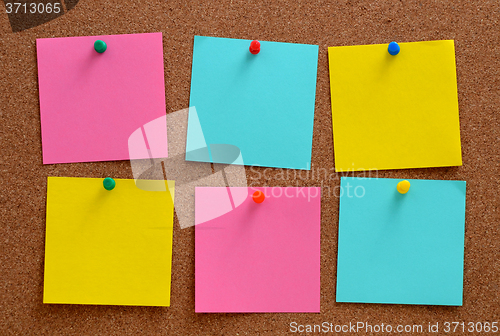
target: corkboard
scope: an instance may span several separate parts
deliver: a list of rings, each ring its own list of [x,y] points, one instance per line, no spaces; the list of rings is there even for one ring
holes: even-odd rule
[[[290,332],[290,323],[317,324],[324,322],[343,325],[360,321],[376,324],[427,324],[448,321],[471,322],[500,320],[500,210],[499,184],[500,96],[498,92],[500,65],[499,1],[477,1],[475,5],[468,1],[438,2],[414,1],[374,2],[352,1],[193,1],[173,0],[165,1],[82,0],[65,2],[72,8],[66,14],[32,28],[14,32],[1,3],[0,8],[0,128],[1,132],[0,181],[0,335],[39,334],[64,335],[174,334],[181,335],[214,334],[242,335],[249,334],[284,334]],[[378,171],[378,177],[467,180],[464,292],[463,307],[447,307],[335,303],[335,294],[338,217],[338,199],[327,189],[339,186],[339,175],[331,174],[327,178],[309,175],[281,177],[278,169],[247,168],[247,180],[255,185],[282,186],[292,185],[323,186],[321,256],[321,314],[194,314],[194,229],[182,229],[175,223],[173,253],[172,298],[170,308],[61,305],[42,304],[46,194],[47,176],[61,176],[133,178],[129,161],[50,165],[42,165],[35,39],[50,37],[154,32],[163,31],[167,114],[188,107],[193,35],[201,35],[315,44],[320,46],[312,160],[314,169],[322,167],[332,172],[334,167],[327,54],[327,46],[447,39],[455,39],[463,158],[463,167]]]

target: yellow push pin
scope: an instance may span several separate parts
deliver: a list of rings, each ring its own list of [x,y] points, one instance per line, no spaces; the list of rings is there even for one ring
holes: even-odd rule
[[[400,181],[397,185],[397,189],[399,193],[404,194],[405,194],[409,191],[410,187],[410,182],[406,180],[402,180],[404,181]]]

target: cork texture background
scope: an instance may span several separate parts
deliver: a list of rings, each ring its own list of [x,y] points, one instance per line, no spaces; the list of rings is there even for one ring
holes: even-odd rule
[[[106,1],[80,0],[63,2],[65,14],[52,19],[36,18],[41,22],[25,28],[5,13],[4,2],[0,4],[0,335],[209,335],[290,334],[290,323],[307,324],[331,323],[346,324],[361,321],[376,324],[424,324],[440,322],[440,330],[444,321],[479,322],[500,320],[500,198],[499,194],[500,152],[500,5],[499,1],[334,1],[328,0],[300,1],[254,1],[112,0]],[[35,38],[145,32],[163,32],[166,99],[167,114],[188,107],[191,70],[193,35],[200,35],[312,44],[320,45],[312,158],[313,169],[326,168],[329,172],[327,178],[302,171],[291,171],[283,176],[280,169],[246,168],[248,184],[263,186],[322,186],[321,273],[321,314],[194,314],[194,228],[181,230],[175,218],[174,231],[171,308],[148,307],[48,305],[42,304],[47,176],[100,177],[133,178],[129,161],[42,165],[42,156]],[[378,171],[378,177],[467,180],[464,287],[464,305],[456,307],[335,303],[335,297],[339,202],[334,192],[340,183],[340,174],[335,174],[328,70],[327,47],[335,46],[431,40],[455,39],[463,167]]]

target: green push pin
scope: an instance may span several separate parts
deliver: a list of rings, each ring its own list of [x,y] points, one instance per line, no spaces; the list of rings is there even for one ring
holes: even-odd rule
[[[108,177],[106,177],[103,181],[103,185],[105,189],[109,191],[110,190],[114,189],[116,184],[114,180],[112,178]]]
[[[101,40],[96,40],[94,44],[94,48],[96,52],[100,53],[104,53],[106,51],[107,47],[107,46],[105,42]]]

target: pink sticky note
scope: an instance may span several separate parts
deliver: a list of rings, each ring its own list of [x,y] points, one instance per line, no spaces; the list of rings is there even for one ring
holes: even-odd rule
[[[37,49],[43,157],[43,164],[98,161],[129,160],[128,139],[134,131],[155,120],[166,115],[164,77],[162,33],[37,39]],[[155,137],[155,141],[162,143],[153,150],[145,151],[143,157],[133,158],[149,158],[151,153],[155,157],[167,157],[166,123],[161,130],[155,124],[149,124],[160,137]],[[93,49],[95,40],[103,40],[107,45],[107,50],[100,54]]]
[[[320,312],[320,223],[321,201],[320,188],[238,188],[246,192],[247,198],[237,207],[232,199],[235,188],[221,188],[197,187],[195,194],[195,214],[196,220],[195,235],[195,312]],[[263,203],[255,203],[251,196],[257,189],[265,193],[266,197]],[[233,211],[227,211],[228,198],[233,207]],[[214,217],[216,213],[221,213],[219,217]],[[200,218],[209,219],[204,222]]]

